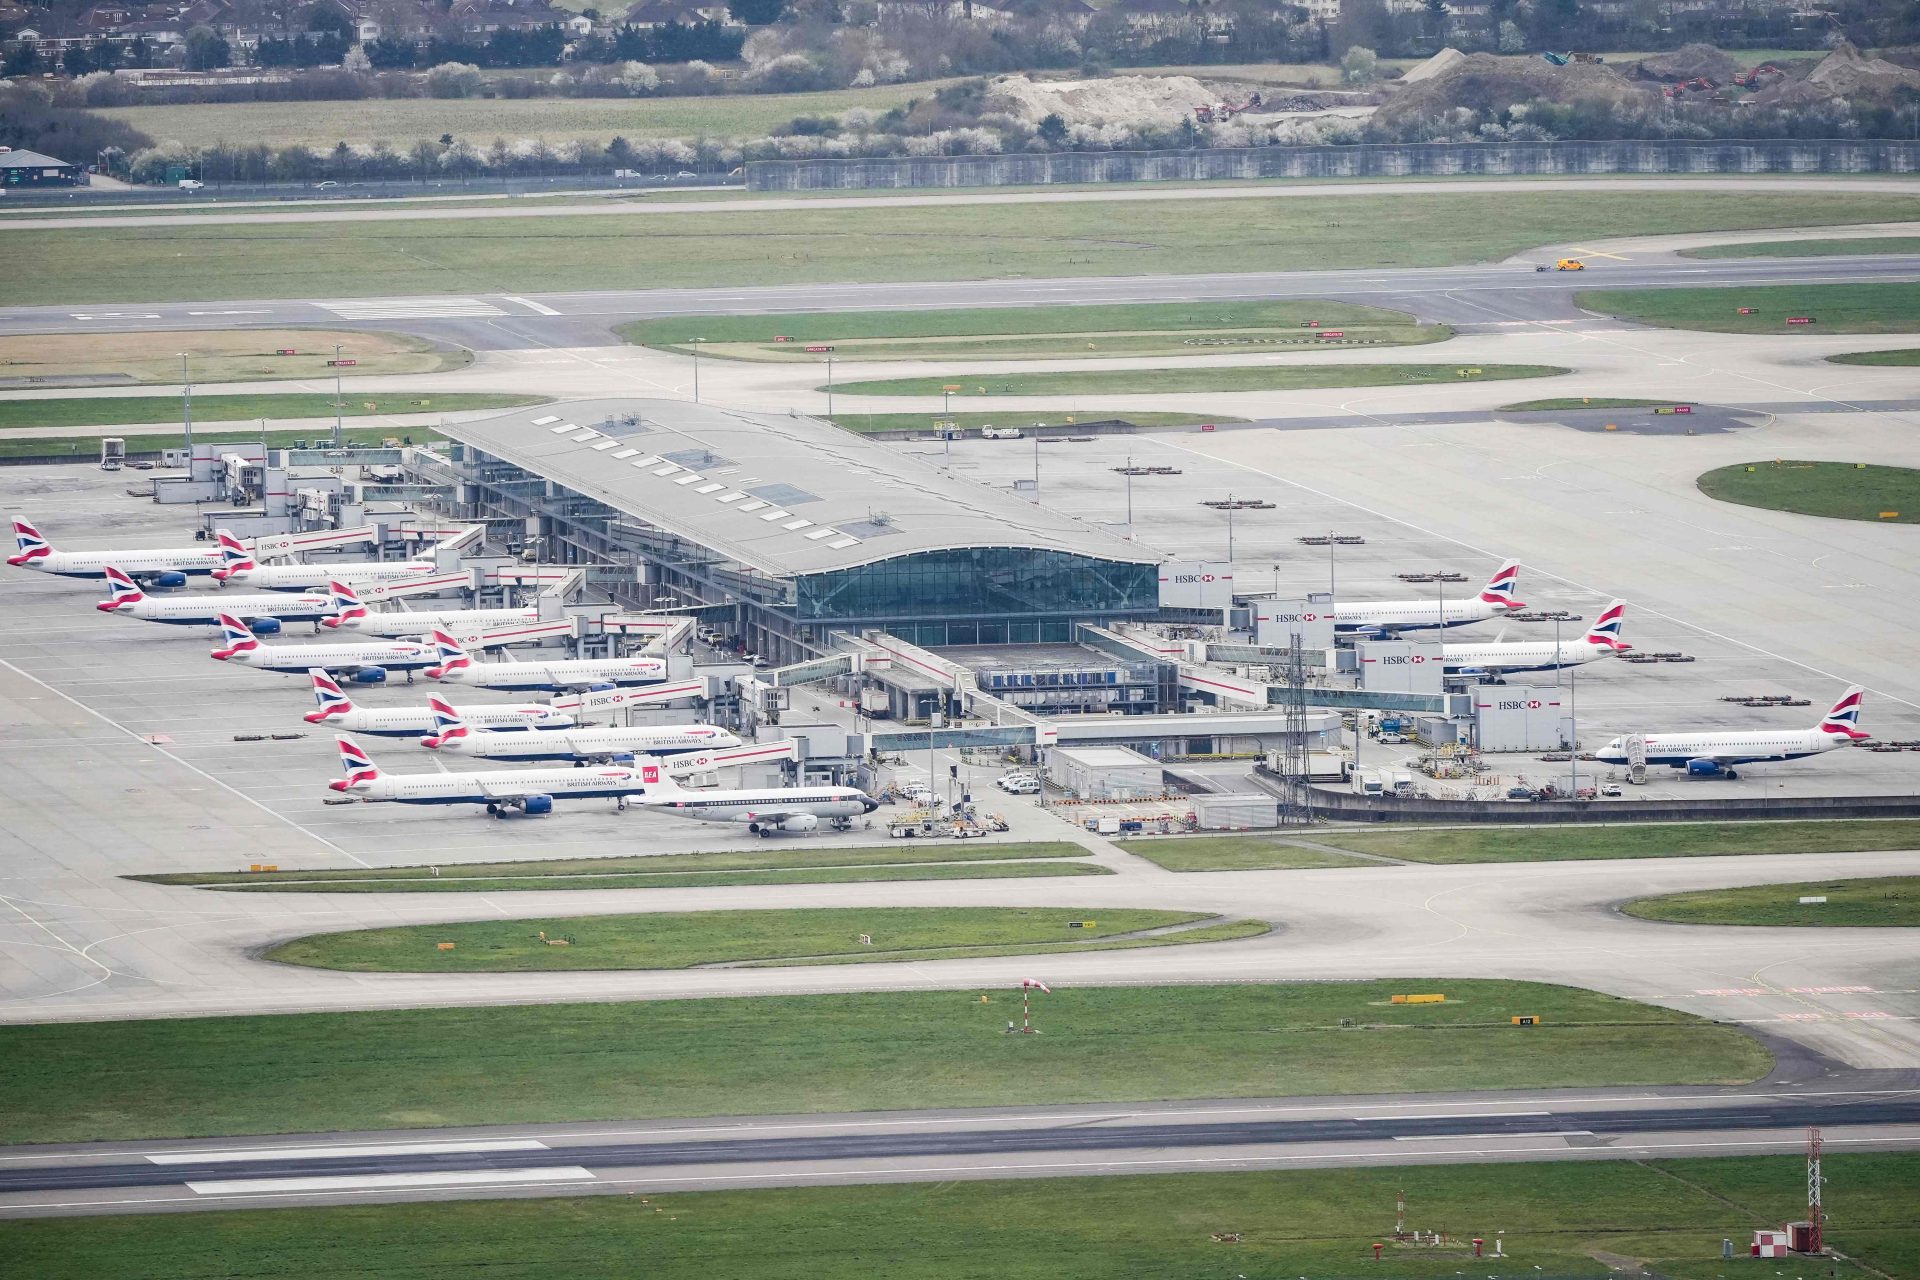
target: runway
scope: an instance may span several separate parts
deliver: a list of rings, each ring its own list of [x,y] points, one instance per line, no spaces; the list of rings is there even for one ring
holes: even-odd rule
[[[769,1186],[1126,1172],[1553,1159],[1617,1159],[1784,1150],[1803,1142],[1806,1126],[1821,1127],[1830,1150],[1920,1149],[1920,1084],[1907,1073],[1845,1073],[1822,1080],[1744,1089],[1576,1090],[1412,1096],[1199,1101],[1139,1106],[1086,1106],[663,1121],[0,1149],[0,1217],[503,1195],[661,1192],[715,1186]]]
[[[1920,255],[1902,254],[1793,259],[1690,260],[1661,254],[1613,262],[1582,272],[1536,272],[1528,261],[1453,267],[1185,275],[641,290],[420,297],[116,304],[0,308],[0,336],[58,332],[172,331],[297,327],[376,328],[450,342],[482,351],[606,345],[613,326],[626,320],[681,315],[715,315],[1297,298],[1358,302],[1409,312],[1426,322],[1474,324],[1496,319],[1541,320],[1579,318],[1572,295],[1586,289],[1714,285],[1893,283],[1920,280]],[[1791,232],[1750,233],[1751,240],[1790,238]],[[1544,248],[1538,260],[1550,260],[1557,251]]]

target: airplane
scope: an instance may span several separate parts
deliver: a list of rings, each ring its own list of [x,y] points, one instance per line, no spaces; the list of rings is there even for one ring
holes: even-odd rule
[[[1335,633],[1358,633],[1381,638],[1406,630],[1460,626],[1490,619],[1527,606],[1514,599],[1520,563],[1510,560],[1502,564],[1476,595],[1453,599],[1427,600],[1361,601],[1334,604]]]
[[[536,607],[439,611],[386,611],[369,609],[349,583],[334,579],[327,583],[334,614],[320,624],[330,629],[350,630],[379,636],[421,636],[434,629],[483,629],[539,621],[539,612]]]
[[[330,673],[317,667],[309,670],[317,710],[305,714],[304,719],[311,724],[331,723],[335,728],[379,736],[412,737],[437,731],[438,721],[432,707],[380,709],[357,707]],[[476,705],[451,708],[471,727],[490,732],[511,733],[569,728],[575,724],[573,716],[548,704],[535,702]]]
[[[663,658],[639,657],[531,662],[475,662],[452,636],[442,629],[434,629],[429,637],[438,653],[438,662],[425,670],[432,679],[503,690],[564,692],[577,689],[640,684],[661,681],[668,675]]]
[[[1618,599],[1611,601],[1584,635],[1571,642],[1498,642],[1441,646],[1444,674],[1499,677],[1509,673],[1553,670],[1580,665],[1626,651],[1633,647],[1619,639],[1622,630],[1625,603]]]
[[[684,752],[703,752],[742,745],[737,735],[711,725],[697,724],[631,728],[606,727],[590,728],[576,727],[536,734],[492,731],[469,723],[464,712],[435,695],[428,698],[435,724],[434,731],[419,740],[424,747],[480,758],[519,761],[548,759],[603,761],[619,756],[660,756]]]
[[[299,673],[318,668],[334,673],[344,673],[361,684],[380,684],[386,681],[389,670],[405,671],[411,683],[413,671],[428,667],[438,660],[435,649],[419,642],[388,640],[352,644],[286,645],[263,646],[244,623],[223,612],[216,618],[222,630],[222,642],[212,650],[212,657],[272,672]]]
[[[220,565],[211,571],[215,581],[253,586],[269,590],[291,590],[324,589],[331,579],[359,585],[428,575],[436,572],[437,567],[432,561],[376,562],[348,562],[332,561],[313,565],[294,563],[261,565],[239,539],[228,530],[218,529],[216,535]]]
[[[817,786],[785,789],[685,790],[664,769],[658,783],[636,804],[640,807],[703,821],[745,823],[750,833],[767,838],[778,832],[803,833],[817,830],[823,818],[839,829],[849,826],[851,818],[872,813],[880,803],[855,787]]]
[[[483,804],[490,816],[503,817],[516,813],[531,817],[550,813],[555,799],[614,798],[619,806],[659,785],[666,773],[658,761],[646,759],[629,766],[572,767],[491,771],[461,774],[442,771],[393,776],[382,772],[350,737],[340,736],[336,738],[346,777],[328,782],[329,789],[364,801],[422,805]]]
[[[1815,728],[1808,730],[1670,733],[1644,735],[1645,763],[1685,770],[1689,776],[1738,779],[1737,765],[1792,760],[1821,753],[1871,737],[1858,728],[1864,696],[1861,686],[1850,686]],[[1613,738],[1594,757],[1606,764],[1628,764],[1627,736]]]
[[[97,610],[147,621],[178,625],[215,625],[221,613],[246,621],[249,630],[258,635],[279,634],[284,622],[319,622],[331,616],[334,607],[331,597],[318,595],[266,594],[224,597],[207,595],[149,597],[128,575],[115,566],[105,565],[102,572],[110,588],[110,599],[96,603]]]
[[[64,577],[101,578],[108,564],[117,566],[129,575],[165,587],[185,586],[189,574],[211,574],[218,568],[219,553],[211,547],[137,549],[75,552],[64,552],[56,550],[28,519],[16,515],[12,520],[18,553],[7,558],[7,564]]]

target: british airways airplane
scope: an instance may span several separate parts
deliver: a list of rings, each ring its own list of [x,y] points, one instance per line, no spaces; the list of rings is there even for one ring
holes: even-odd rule
[[[1338,603],[1333,607],[1336,633],[1384,636],[1407,630],[1454,627],[1487,620],[1526,606],[1514,598],[1520,564],[1511,560],[1503,563],[1476,595],[1444,600],[1363,601]]]
[[[255,634],[277,634],[285,622],[303,621],[318,624],[332,616],[335,602],[327,595],[268,593],[248,595],[174,595],[149,596],[128,575],[112,564],[103,567],[103,574],[109,586],[110,598],[95,605],[99,611],[153,622],[180,625],[216,625],[222,613],[243,621]]]
[[[575,659],[531,662],[474,662],[457,640],[443,630],[433,630],[429,637],[438,653],[438,661],[425,672],[431,679],[464,684],[474,687],[514,691],[566,691],[660,682],[667,677],[667,662],[658,658]]]
[[[304,673],[316,668],[347,675],[363,685],[385,683],[389,669],[403,671],[411,682],[412,672],[432,665],[439,660],[433,647],[413,641],[391,640],[342,644],[262,645],[246,625],[224,612],[217,619],[222,631],[222,641],[210,652],[213,658],[266,671],[285,673]]]
[[[1845,746],[1871,736],[1859,728],[1864,690],[1858,685],[1849,687],[1813,730],[1665,733],[1644,735],[1645,763],[1685,770],[1689,776],[1737,779],[1737,766],[1753,763],[1795,760]],[[1594,757],[1603,764],[1628,764],[1630,737],[1614,737]]]
[[[606,761],[622,756],[663,756],[672,753],[700,753],[709,766],[749,762],[726,756],[722,749],[742,746],[740,738],[711,724],[686,724],[645,727],[572,727],[539,734],[496,730],[469,724],[467,712],[435,696],[428,697],[435,729],[419,741],[431,749],[478,758],[517,761],[546,760]],[[790,753],[787,743],[781,743],[767,754],[785,759]]]
[[[1500,677],[1510,673],[1552,670],[1576,666],[1622,653],[1633,647],[1619,638],[1623,627],[1625,603],[1616,599],[1606,607],[1585,634],[1576,640],[1561,642],[1499,642],[1442,646],[1443,670],[1449,675]]]
[[[411,737],[437,732],[441,724],[433,707],[371,708],[356,706],[337,680],[323,669],[314,668],[309,671],[316,708],[303,717],[309,724],[327,724],[336,729],[382,736]],[[451,708],[468,724],[479,730],[521,733],[534,729],[542,730],[568,728],[575,723],[572,715],[545,702],[472,705]]]
[[[425,805],[480,804],[495,818],[517,813],[532,816],[550,813],[555,799],[615,798],[623,808],[627,797],[641,795],[657,786],[666,774],[659,762],[648,758],[631,766],[571,767],[490,771],[464,774],[439,771],[393,776],[382,772],[351,738],[342,736],[336,740],[346,776],[328,783],[330,790],[365,801]]]
[[[219,552],[210,547],[132,549],[76,552],[56,550],[31,521],[17,515],[12,521],[17,547],[16,554],[7,558],[7,564],[59,576],[82,578],[103,578],[106,567],[113,564],[131,576],[169,587],[185,586],[188,574],[212,574],[219,564]]]
[[[486,609],[403,611],[384,611],[369,608],[350,584],[331,578],[327,585],[334,613],[322,624],[328,628],[384,636],[423,636],[434,630],[484,629],[539,621],[538,607]]]
[[[422,577],[435,573],[436,565],[430,561],[328,562],[314,565],[295,563],[262,565],[237,537],[227,530],[216,530],[219,564],[211,573],[217,582],[242,584],[272,590],[306,590],[326,587],[330,579],[361,585]]]

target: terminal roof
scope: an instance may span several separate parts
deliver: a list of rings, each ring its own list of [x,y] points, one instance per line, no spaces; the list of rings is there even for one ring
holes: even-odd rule
[[[1155,564],[1159,557],[1066,515],[967,479],[823,421],[805,416],[752,413],[661,399],[600,399],[539,406],[480,420],[445,425],[445,435],[777,578],[827,572],[920,552],[979,547],[1043,548],[1110,560]]]

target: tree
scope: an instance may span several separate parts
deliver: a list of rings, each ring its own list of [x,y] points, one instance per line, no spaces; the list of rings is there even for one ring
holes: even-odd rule
[[[785,6],[785,0],[728,0],[728,13],[736,20],[750,26],[768,25],[779,21]]]
[[[1365,83],[1374,79],[1377,72],[1377,56],[1373,49],[1359,46],[1349,47],[1342,57],[1341,64],[1343,79],[1348,83]]]
[[[42,69],[42,62],[37,51],[33,45],[22,42],[14,45],[8,49],[3,60],[0,60],[0,76],[18,76],[35,74]]]
[[[188,32],[185,38],[185,70],[200,71],[227,67],[231,60],[231,50],[228,42],[210,27],[196,26]]]
[[[429,69],[426,78],[426,85],[429,96],[437,98],[464,98],[474,96],[481,88],[482,79],[479,68],[469,63],[446,62]]]
[[[1050,146],[1060,146],[1067,140],[1068,128],[1063,118],[1057,113],[1050,113],[1039,122],[1036,132],[1039,138]]]

